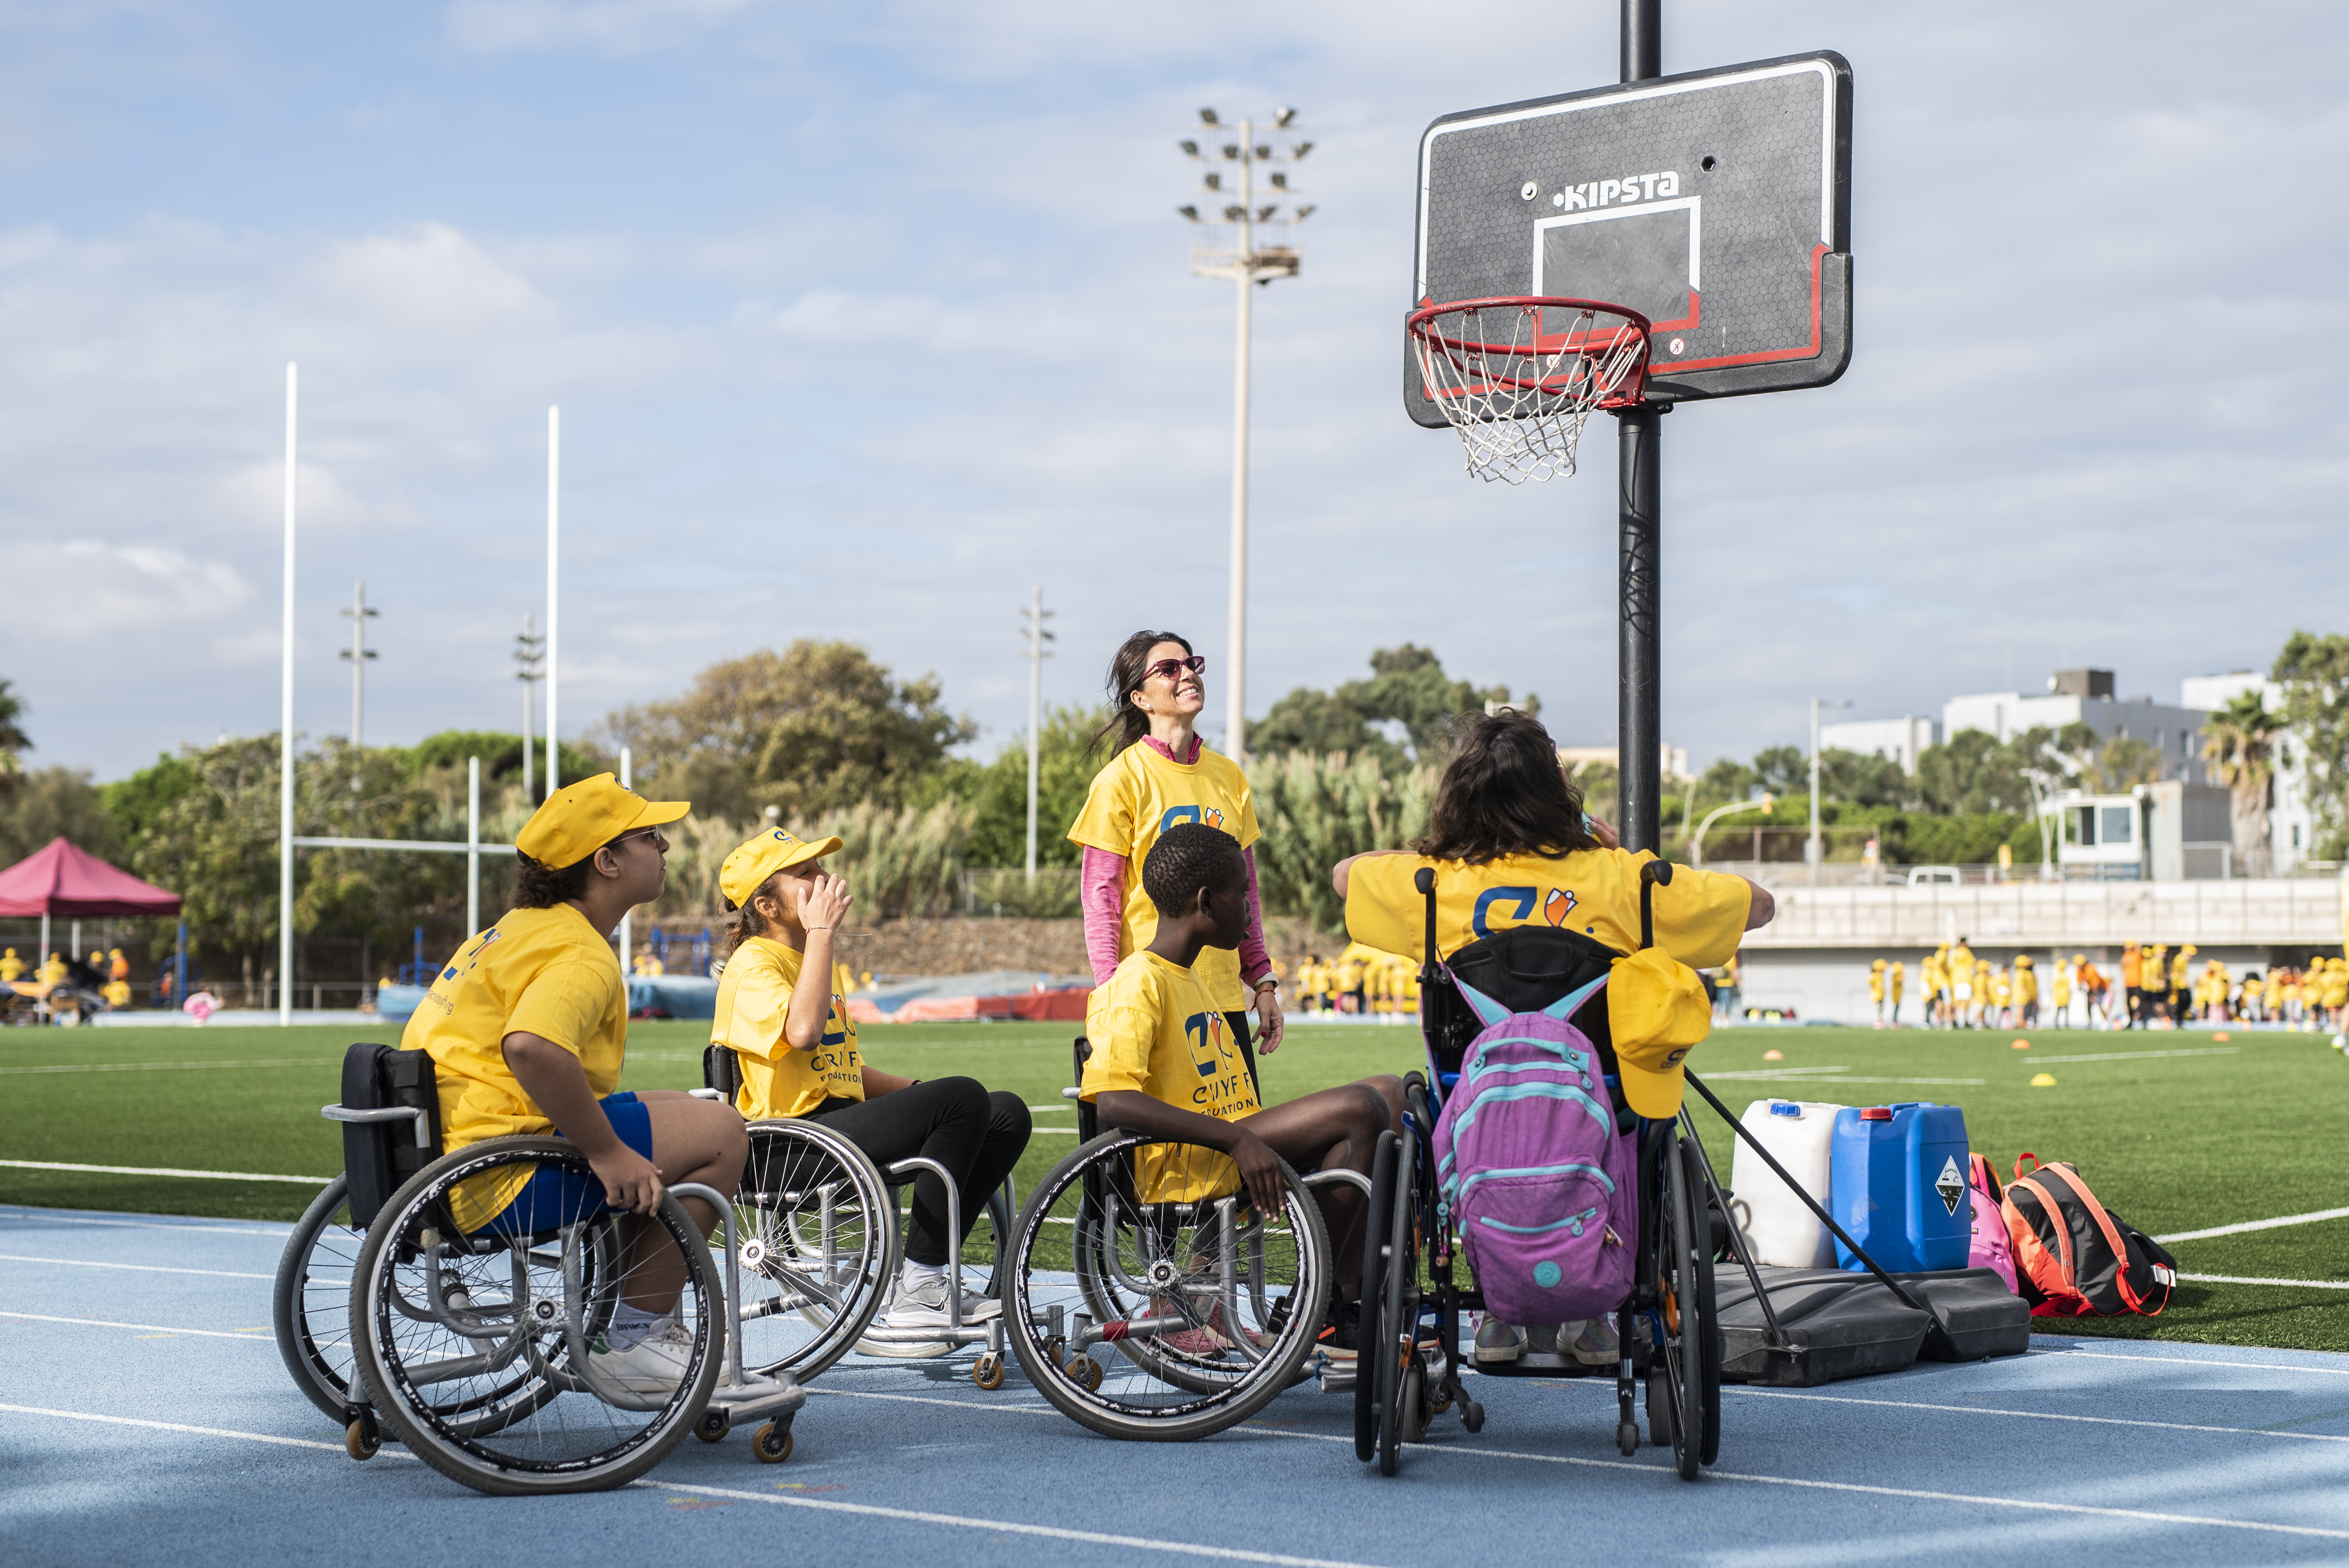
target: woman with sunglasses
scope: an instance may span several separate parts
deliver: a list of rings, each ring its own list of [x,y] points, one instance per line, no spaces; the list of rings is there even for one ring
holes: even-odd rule
[[[1235,761],[1207,749],[1194,727],[1205,703],[1203,658],[1173,632],[1142,631],[1124,640],[1112,659],[1107,686],[1113,717],[1093,738],[1095,748],[1114,733],[1112,758],[1092,783],[1085,807],[1067,836],[1081,847],[1081,895],[1087,954],[1097,985],[1106,985],[1123,958],[1149,946],[1157,927],[1156,910],[1141,885],[1140,867],[1162,833],[1178,822],[1199,822],[1234,836],[1242,849],[1247,870],[1246,934],[1237,950],[1203,950],[1195,970],[1223,1012],[1254,1082],[1256,1062],[1246,1011],[1253,1005],[1260,1023],[1255,1037],[1268,1054],[1278,1047],[1284,1027],[1277,985],[1264,938],[1252,844],[1260,836],[1246,777]]]

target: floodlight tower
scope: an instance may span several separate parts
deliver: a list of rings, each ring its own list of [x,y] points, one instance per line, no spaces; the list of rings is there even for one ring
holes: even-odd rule
[[[338,614],[350,617],[354,620],[352,647],[341,651],[339,657],[353,662],[351,745],[355,754],[363,745],[364,670],[366,662],[378,657],[377,651],[367,648],[365,642],[365,623],[367,619],[379,617],[380,610],[367,606],[363,581],[356,583],[352,607],[338,611]]]
[[[1055,639],[1055,634],[1044,628],[1044,622],[1057,614],[1043,607],[1040,584],[1031,585],[1031,605],[1019,613],[1026,623],[1023,636],[1028,645],[1023,655],[1030,664],[1027,769],[1027,821],[1025,863],[1026,881],[1032,892],[1037,866],[1039,797],[1041,662],[1052,655],[1043,645]]]
[[[1199,110],[1202,131],[1177,143],[1186,157],[1206,166],[1196,201],[1176,209],[1183,217],[1202,229],[1231,232],[1199,234],[1192,242],[1191,264],[1194,274],[1236,281],[1237,302],[1231,552],[1228,617],[1226,749],[1236,760],[1244,757],[1247,555],[1251,313],[1250,285],[1298,275],[1300,261],[1292,242],[1258,245],[1257,230],[1292,228],[1312,215],[1313,203],[1295,204],[1288,170],[1274,167],[1265,179],[1271,200],[1258,203],[1254,181],[1257,165],[1290,165],[1309,155],[1314,143],[1300,139],[1279,150],[1269,139],[1271,132],[1289,132],[1298,111],[1284,106],[1270,117],[1265,142],[1257,140],[1258,121],[1246,117],[1228,126],[1212,107]],[[1227,170],[1237,182],[1226,188]]]
[[[534,634],[534,613],[526,612],[523,630],[515,637],[517,646],[512,655],[519,666],[515,678],[523,685],[523,763],[525,801],[534,805],[534,685],[544,679],[543,662],[546,637]]]

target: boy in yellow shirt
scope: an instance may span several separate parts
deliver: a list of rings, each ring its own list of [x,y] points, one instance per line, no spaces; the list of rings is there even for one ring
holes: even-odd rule
[[[1167,1140],[1143,1150],[1136,1172],[1149,1202],[1187,1202],[1243,1191],[1259,1213],[1278,1214],[1286,1203],[1281,1162],[1301,1172],[1344,1168],[1368,1175],[1381,1131],[1398,1129],[1403,1091],[1399,1077],[1384,1075],[1312,1093],[1269,1109],[1261,1107],[1215,996],[1194,969],[1203,950],[1236,950],[1247,930],[1247,868],[1232,836],[1200,823],[1180,823],[1162,833],[1143,861],[1141,882],[1157,913],[1150,944],[1127,956],[1089,1002],[1087,1034],[1092,1047],[1080,1087],[1080,1098],[1094,1105],[1103,1123]],[[1364,1202],[1352,1186],[1333,1182],[1317,1193],[1335,1251],[1335,1278],[1326,1348],[1352,1351],[1356,1344]]]

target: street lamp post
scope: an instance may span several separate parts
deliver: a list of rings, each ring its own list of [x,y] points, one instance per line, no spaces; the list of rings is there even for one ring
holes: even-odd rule
[[[533,614],[526,611],[524,627],[515,639],[518,645],[512,656],[520,666],[515,678],[523,685],[523,767],[525,803],[535,805],[533,753],[535,745],[534,686],[544,678],[543,666],[545,638],[535,634]]]
[[[337,612],[354,620],[352,647],[341,652],[341,657],[354,664],[352,704],[351,745],[355,754],[363,747],[364,670],[366,661],[378,658],[379,654],[365,645],[365,623],[366,619],[379,617],[380,610],[367,606],[363,581],[355,584],[353,607]],[[357,788],[356,773],[353,789]]]
[[[1810,803],[1809,835],[1806,844],[1806,858],[1808,861],[1808,881],[1811,886],[1817,885],[1823,855],[1820,826],[1819,754],[1820,714],[1822,707],[1848,708],[1853,705],[1848,699],[1824,699],[1815,696],[1810,699]]]
[[[1056,637],[1043,624],[1056,613],[1043,608],[1040,584],[1031,585],[1031,605],[1020,613],[1027,623],[1024,634],[1029,646],[1024,655],[1030,664],[1027,749],[1027,805],[1025,876],[1030,891],[1031,912],[1037,864],[1038,842],[1041,662],[1052,655],[1043,645]]]
[[[1257,120],[1246,118],[1228,127],[1213,108],[1200,109],[1201,139],[1185,139],[1178,143],[1185,156],[1206,166],[1198,195],[1203,199],[1177,209],[1194,225],[1231,228],[1229,243],[1221,235],[1194,239],[1190,260],[1195,275],[1232,279],[1237,286],[1234,446],[1227,654],[1226,750],[1237,760],[1245,751],[1246,598],[1248,478],[1248,441],[1252,301],[1249,286],[1299,274],[1299,260],[1293,244],[1258,245],[1257,231],[1299,224],[1315,210],[1312,203],[1295,204],[1288,170],[1273,169],[1265,180],[1271,201],[1257,201],[1256,166],[1293,164],[1311,151],[1311,141],[1295,141],[1284,151],[1257,140]],[[1282,107],[1273,116],[1266,132],[1290,130],[1298,111]],[[1227,189],[1220,164],[1230,166],[1237,183]]]
[[[1752,810],[1759,810],[1766,813],[1774,809],[1775,797],[1766,791],[1756,799],[1724,805],[1714,810],[1700,823],[1689,843],[1692,866],[1702,869],[1702,845],[1705,835],[1713,824],[1722,817]]]

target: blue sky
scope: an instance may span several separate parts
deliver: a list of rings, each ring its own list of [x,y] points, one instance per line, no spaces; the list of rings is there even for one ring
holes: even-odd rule
[[[373,741],[517,721],[510,637],[543,597],[544,409],[564,409],[564,729],[678,689],[704,663],[801,635],[853,637],[906,674],[936,669],[991,752],[1025,721],[1017,612],[1040,581],[1061,635],[1047,696],[1091,697],[1112,645],[1142,624],[1185,630],[1222,670],[1231,354],[1229,287],[1189,277],[1180,219],[1192,175],[1173,147],[1199,107],[1303,109],[1304,275],[1259,292],[1249,707],[1359,675],[1371,647],[1415,640],[1466,677],[1537,690],[1561,742],[1606,743],[1615,731],[1612,440],[1597,428],[1581,479],[1511,491],[1464,480],[1451,438],[1409,426],[1392,390],[1409,268],[1413,145],[1435,114],[1611,80],[1614,5],[1444,7],[1323,4],[1229,9],[1068,4],[784,5],[741,0],[467,0],[440,6],[0,3],[0,669],[31,703],[32,758],[118,776],[176,744],[276,727],[281,384],[289,358],[304,377],[297,726],[318,734],[348,723],[340,606],[359,577],[380,606],[367,707]],[[2116,666],[2124,690],[2173,696],[2180,676],[2264,663],[2292,627],[2337,628],[2344,464],[2339,176],[2349,144],[2338,17],[2317,5],[2262,5],[2256,30],[2184,5],[1771,6],[1667,0],[1667,71],[1833,46],[1856,68],[1856,356],[1834,388],[1680,409],[1665,422],[1666,734],[1700,761],[1799,738],[1810,694],[1853,696],[1857,716],[1933,711],[1949,693],[2034,685],[2059,663]]]

